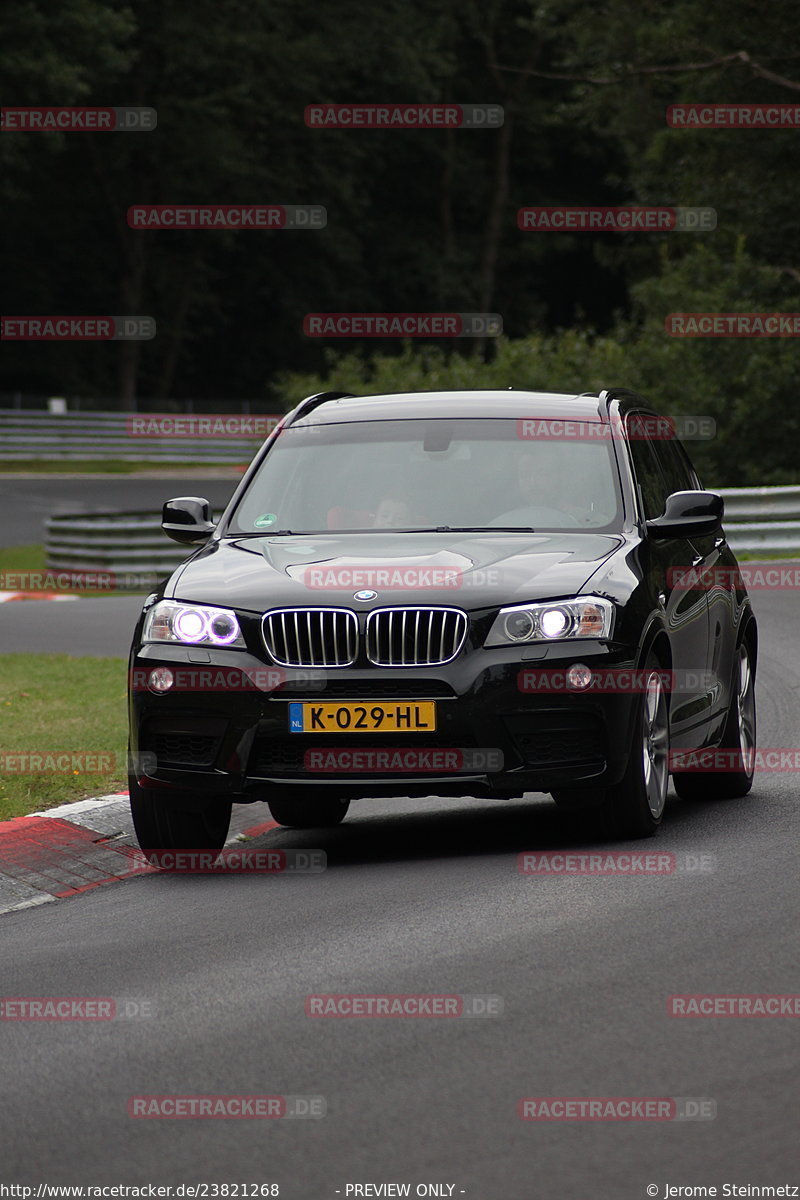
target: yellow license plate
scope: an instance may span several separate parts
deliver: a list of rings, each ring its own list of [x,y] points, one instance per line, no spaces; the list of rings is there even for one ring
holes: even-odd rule
[[[422,701],[318,702],[290,702],[289,709],[289,730],[294,733],[368,733],[372,732],[413,733],[433,732],[436,728],[436,703],[432,701]]]

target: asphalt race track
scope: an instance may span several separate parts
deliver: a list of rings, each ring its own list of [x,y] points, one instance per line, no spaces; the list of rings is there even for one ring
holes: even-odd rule
[[[749,798],[715,805],[671,801],[658,839],[625,848],[707,857],[711,870],[651,876],[525,876],[515,868],[519,851],[598,849],[542,796],[507,804],[445,800],[359,803],[335,832],[270,831],[251,846],[320,847],[328,854],[323,875],[149,875],[0,918],[3,996],[109,997],[150,1002],[152,1016],[105,1022],[0,1022],[4,1175],[20,1183],[279,1183],[281,1197],[345,1197],[348,1183],[454,1185],[452,1195],[479,1200],[646,1196],[648,1185],[703,1185],[798,1184],[797,1023],[791,1019],[676,1019],[666,1014],[670,994],[798,993],[798,774],[763,773]],[[760,743],[783,748],[798,746],[800,681],[796,595],[788,591],[754,595],[761,626]],[[294,1095],[326,1097],[327,1115],[319,1120],[146,1120],[127,1116],[131,1095]],[[316,1019],[305,1016],[305,997],[312,993],[492,995],[502,997],[502,1016],[451,1019]],[[716,1119],[689,1121],[522,1121],[515,1111],[520,1097],[701,1097],[716,1102]],[[95,611],[124,601],[107,599],[52,605],[54,622],[86,620],[95,635]],[[6,605],[0,622],[32,612],[42,604]]]
[[[84,655],[127,658],[135,624],[146,596],[142,595],[83,597],[66,603],[41,600],[7,603],[0,606],[0,652],[37,653],[67,653],[74,656]]]
[[[228,468],[211,475],[204,473],[171,475],[167,469],[148,475],[0,475],[0,509],[3,514],[3,527],[0,533],[0,546],[36,545],[44,541],[44,521],[47,516],[91,510],[147,511],[160,512],[164,500],[180,495],[199,495],[209,499],[216,515],[220,513],[241,477],[241,473],[234,473]]]

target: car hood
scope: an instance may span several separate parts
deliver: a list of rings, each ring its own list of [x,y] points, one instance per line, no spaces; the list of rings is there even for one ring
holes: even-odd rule
[[[358,601],[360,610],[396,604],[448,604],[471,610],[578,594],[604,561],[624,544],[623,536],[575,531],[570,533],[512,534],[396,533],[330,533],[308,536],[226,538],[209,544],[173,574],[164,593],[168,597],[260,613],[277,606],[353,606],[355,591],[377,592]]]

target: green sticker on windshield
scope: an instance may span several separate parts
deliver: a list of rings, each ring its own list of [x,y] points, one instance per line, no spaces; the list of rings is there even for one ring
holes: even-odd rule
[[[277,514],[271,513],[266,513],[258,517],[254,522],[254,526],[257,528],[262,528],[271,526],[277,519]]]

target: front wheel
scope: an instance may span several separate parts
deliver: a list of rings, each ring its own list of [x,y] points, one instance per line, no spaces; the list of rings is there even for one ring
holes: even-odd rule
[[[350,800],[326,797],[317,797],[306,799],[301,797],[296,799],[277,798],[269,799],[268,804],[273,819],[281,825],[301,829],[333,827],[338,825],[344,820],[349,808]]]
[[[611,835],[629,838],[653,837],[661,823],[666,801],[669,776],[669,709],[663,683],[663,671],[654,655],[650,655],[644,667],[645,687],[637,703],[633,734],[633,744],[625,774],[620,784],[610,790],[603,808],[604,823]]]
[[[232,810],[232,801],[215,799],[206,802],[198,801],[192,793],[184,789],[170,788],[147,789],[140,786],[136,777],[129,775],[129,793],[132,818],[139,845],[150,862],[157,866],[174,866],[173,851],[220,851],[224,847],[229,829]]]
[[[707,753],[712,764],[705,770],[673,773],[673,782],[677,795],[684,800],[710,799],[715,800],[733,799],[745,796],[752,788],[755,765],[756,731],[755,676],[749,647],[744,641],[738,649],[732,694],[720,747],[715,751],[697,752],[699,764]],[[714,770],[714,759],[718,753],[726,761],[716,765],[731,766],[730,770]]]

